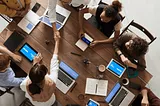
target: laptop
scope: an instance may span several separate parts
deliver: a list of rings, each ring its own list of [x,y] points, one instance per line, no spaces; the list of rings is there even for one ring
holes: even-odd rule
[[[21,43],[24,39],[24,37],[18,32],[14,31],[10,36],[4,43],[4,47],[5,45],[10,51],[14,52],[16,49]]]
[[[56,85],[57,88],[65,94],[67,93],[70,88],[74,85],[76,79],[78,78],[79,74],[72,69],[72,68],[62,61],[61,60],[59,67],[60,68],[58,72],[58,79]]]
[[[56,26],[57,30],[60,30],[65,24],[71,13],[72,12],[58,5],[56,5]],[[46,9],[46,10],[43,17],[42,16],[39,20],[45,24],[51,27],[52,27],[52,25],[49,20],[48,11],[48,9]]]
[[[111,60],[107,66],[106,69],[112,73],[119,78],[121,78],[121,76],[122,76],[126,69],[127,68],[114,59],[111,59]]]
[[[39,16],[31,10],[29,10],[29,11],[24,17],[18,24],[18,26],[28,34],[32,33],[31,32],[39,22]]]
[[[119,82],[117,83],[116,84],[108,95],[105,99],[105,100],[109,105],[110,106],[129,106],[129,105],[135,96],[135,95],[126,88],[123,86],[121,86]]]

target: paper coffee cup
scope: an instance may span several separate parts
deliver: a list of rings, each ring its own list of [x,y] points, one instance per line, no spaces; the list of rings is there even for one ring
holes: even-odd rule
[[[98,69],[100,72],[104,72],[105,70],[105,65],[100,65],[99,64]]]

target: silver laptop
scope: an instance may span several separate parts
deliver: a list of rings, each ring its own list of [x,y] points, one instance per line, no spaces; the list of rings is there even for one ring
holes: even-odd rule
[[[108,95],[105,99],[105,100],[109,105],[110,106],[129,106],[129,105],[132,101],[135,96],[135,95],[126,88],[125,87],[120,85],[120,83],[116,83],[116,84]]]
[[[57,88],[65,94],[66,94],[71,87],[72,87],[75,82],[75,81],[78,77],[79,76],[77,72],[76,72],[70,67],[65,63],[61,61],[60,64],[60,69],[58,73],[58,79],[56,85]]]
[[[29,11],[18,24],[18,26],[22,29],[28,34],[32,33],[31,32],[39,22],[39,16],[31,10],[29,10]]]

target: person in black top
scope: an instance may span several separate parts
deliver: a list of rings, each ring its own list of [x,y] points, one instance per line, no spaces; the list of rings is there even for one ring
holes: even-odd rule
[[[84,33],[83,26],[83,19],[84,13],[90,13],[94,16],[90,17],[92,18],[92,22],[91,23],[100,30],[103,34],[107,36],[109,39],[101,40],[96,40],[91,43],[91,46],[93,46],[99,43],[113,43],[119,36],[122,22],[121,24],[121,18],[119,14],[120,10],[121,12],[122,5],[118,0],[114,0],[116,1],[113,1],[111,5],[107,5],[101,4],[99,6],[95,6],[83,9],[79,11],[79,22],[80,30],[79,34],[80,38]],[[112,38],[109,38],[112,34],[115,30],[114,37]]]

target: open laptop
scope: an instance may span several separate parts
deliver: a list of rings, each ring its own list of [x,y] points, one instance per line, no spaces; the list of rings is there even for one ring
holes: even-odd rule
[[[32,33],[31,32],[39,22],[39,16],[31,10],[29,10],[29,11],[18,24],[18,26],[22,29],[28,34]]]
[[[126,69],[127,68],[114,59],[111,59],[111,60],[107,66],[106,69],[115,75],[119,78],[121,78],[121,77],[125,71]]]
[[[72,12],[58,5],[56,5],[56,26],[57,30],[60,30],[65,24],[71,13]],[[43,17],[42,16],[39,20],[49,26],[52,27],[52,25],[49,20],[48,11],[48,9],[46,9],[46,10]]]
[[[60,68],[59,72],[58,73],[58,79],[56,85],[57,88],[65,94],[67,93],[67,92],[72,86],[75,82],[75,81],[78,77],[79,76],[77,72],[76,72],[69,66],[65,63],[61,61],[59,66]]]
[[[110,106],[129,106],[129,105],[135,96],[135,95],[126,88],[125,87],[120,85],[120,83],[116,83],[116,84],[108,95],[105,99],[105,100],[109,105]]]

